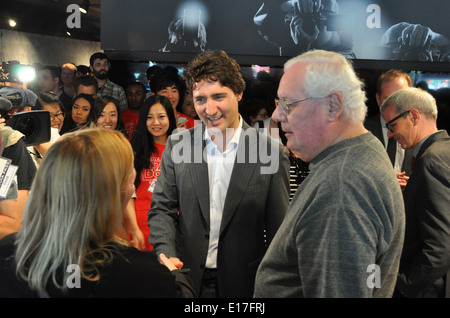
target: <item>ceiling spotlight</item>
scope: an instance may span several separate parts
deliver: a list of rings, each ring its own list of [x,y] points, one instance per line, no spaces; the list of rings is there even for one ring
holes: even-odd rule
[[[89,10],[90,2],[89,0],[83,0],[82,4],[80,5],[79,9],[82,13],[87,14],[88,10]]]
[[[16,21],[12,19],[9,19],[9,24],[11,27],[15,27],[16,25]]]

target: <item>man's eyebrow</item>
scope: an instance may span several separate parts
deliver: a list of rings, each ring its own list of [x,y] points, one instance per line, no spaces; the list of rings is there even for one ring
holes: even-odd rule
[[[227,92],[220,92],[218,93],[214,93],[210,95],[207,96],[212,96],[210,97],[214,98],[220,97],[227,96]],[[199,94],[192,97],[195,99],[198,98],[206,98],[206,95],[204,94]]]

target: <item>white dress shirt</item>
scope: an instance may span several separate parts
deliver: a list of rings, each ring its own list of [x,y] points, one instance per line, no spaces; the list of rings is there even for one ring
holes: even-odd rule
[[[240,115],[240,123],[233,136],[223,153],[219,150],[216,144],[212,140],[206,128],[204,137],[206,144],[206,158],[208,165],[209,184],[210,206],[210,222],[209,245],[206,263],[206,268],[217,268],[217,253],[220,229],[224,205],[231,176],[234,165],[240,137],[242,130],[243,120]]]

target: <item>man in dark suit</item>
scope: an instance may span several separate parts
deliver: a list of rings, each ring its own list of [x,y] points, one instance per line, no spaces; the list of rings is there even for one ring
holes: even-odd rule
[[[189,269],[189,273],[199,297],[252,297],[256,270],[271,240],[283,219],[289,203],[289,163],[287,151],[280,144],[261,134],[246,124],[238,112],[238,104],[242,97],[245,86],[238,64],[222,51],[200,53],[187,69],[188,85],[192,93],[195,109],[203,124],[171,136],[167,142],[161,163],[161,171],[153,194],[149,219],[150,233],[149,240],[157,254],[163,253],[179,268]]]
[[[377,115],[367,118],[364,124],[367,130],[371,131],[382,143],[387,151],[402,188],[406,185],[410,172],[410,163],[412,158],[411,151],[402,149],[398,143],[393,139],[387,137],[387,129],[385,126],[385,122],[381,114],[377,114]],[[386,99],[386,98],[399,89],[413,86],[412,85],[412,78],[406,73],[399,70],[392,69],[384,73],[378,78],[377,85],[376,100],[379,108]]]
[[[429,93],[417,88],[408,88],[397,91],[385,101],[380,110],[389,130],[388,136],[394,138],[404,149],[409,148],[413,149],[413,163],[411,176],[403,192],[405,207],[406,228],[404,244],[396,288],[399,294],[408,297],[450,297],[448,277],[450,268],[450,213],[449,209],[450,195],[450,139],[448,133],[444,130],[438,130],[436,124],[437,108],[435,100]]]

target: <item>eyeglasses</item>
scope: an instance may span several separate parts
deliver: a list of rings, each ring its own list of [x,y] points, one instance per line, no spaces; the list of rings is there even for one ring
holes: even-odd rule
[[[50,119],[53,120],[57,118],[60,120],[63,120],[65,116],[65,113],[61,112],[54,114],[50,113]]]
[[[394,132],[391,126],[394,122],[406,114],[410,112],[410,110],[407,110],[391,120],[385,123],[386,128],[390,131],[393,132]]]
[[[289,115],[291,111],[291,108],[293,104],[301,102],[312,98],[308,97],[306,97],[306,98],[295,100],[296,101],[287,102],[284,100],[276,98],[275,101],[275,103],[276,107],[280,106],[283,111],[286,115]]]

